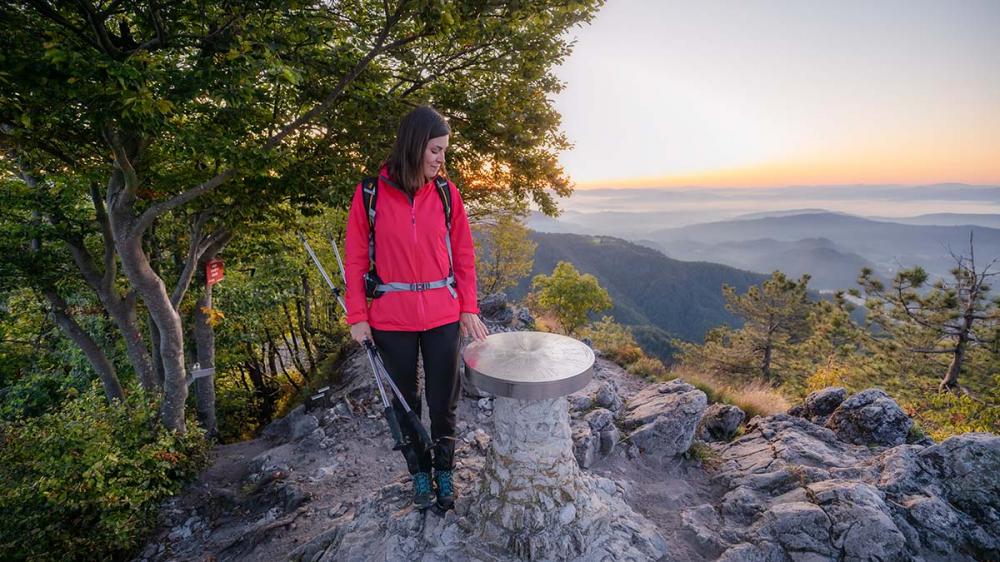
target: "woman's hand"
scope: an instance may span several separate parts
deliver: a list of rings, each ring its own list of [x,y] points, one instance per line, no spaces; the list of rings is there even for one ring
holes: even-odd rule
[[[372,335],[369,323],[366,321],[360,321],[350,326],[350,332],[352,339],[359,343],[363,343],[365,339],[372,339]]]
[[[463,337],[469,336],[478,341],[484,340],[488,335],[488,331],[485,325],[476,313],[472,313],[464,312],[460,314],[460,323],[461,333]]]

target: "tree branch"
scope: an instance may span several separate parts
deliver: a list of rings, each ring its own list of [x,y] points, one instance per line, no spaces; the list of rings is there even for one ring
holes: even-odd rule
[[[270,151],[286,137],[327,109],[337,100],[346,88],[367,66],[380,53],[402,46],[425,36],[426,32],[413,35],[396,41],[388,46],[383,45],[391,28],[398,19],[398,11],[387,22],[377,37],[374,46],[355,66],[349,73],[342,77],[334,89],[317,105],[312,109],[284,127],[268,139],[262,146],[262,151]],[[203,183],[191,189],[150,207],[141,215],[129,235],[140,235],[160,216],[214,189],[239,173],[235,168],[229,168]],[[116,149],[116,162],[118,152]]]
[[[910,348],[911,352],[926,354],[953,354],[956,350],[955,348],[945,349],[930,349],[914,348]]]
[[[191,282],[204,246],[204,240],[201,233],[204,226],[211,216],[211,212],[202,212],[197,215],[195,222],[192,228],[191,237],[185,265],[180,275],[170,298],[171,304],[176,311],[179,307],[179,305]]]
[[[77,0],[77,4],[81,14],[88,23],[95,34],[101,48],[108,54],[118,59],[122,54],[121,50],[113,44],[108,34],[103,18],[90,3],[84,0]]]
[[[96,183],[92,183],[90,193],[93,204],[95,208],[96,215],[101,231],[104,249],[103,259],[104,269],[104,274],[103,285],[107,290],[111,290],[117,273],[117,265],[114,244],[114,239],[109,220],[100,192]]]
[[[89,36],[85,34],[83,28],[79,28],[73,25],[63,17],[44,0],[29,0],[29,4],[35,7],[36,10],[51,21],[69,30],[81,39],[97,50],[101,50],[101,46]]]

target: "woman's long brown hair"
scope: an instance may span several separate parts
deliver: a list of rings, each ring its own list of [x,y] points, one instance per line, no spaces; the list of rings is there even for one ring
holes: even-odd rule
[[[430,139],[450,134],[451,130],[443,116],[430,106],[424,105],[413,109],[401,120],[392,152],[384,163],[391,178],[396,181],[403,190],[412,197],[426,181],[423,172],[422,163],[424,151]]]

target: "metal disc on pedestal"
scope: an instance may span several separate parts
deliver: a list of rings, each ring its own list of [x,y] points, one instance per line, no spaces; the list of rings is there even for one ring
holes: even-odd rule
[[[567,395],[586,386],[593,376],[594,352],[585,344],[570,337],[545,332],[517,331],[489,335],[485,340],[471,343],[465,349],[463,356],[470,379],[478,388],[499,396],[520,399],[549,399]]]

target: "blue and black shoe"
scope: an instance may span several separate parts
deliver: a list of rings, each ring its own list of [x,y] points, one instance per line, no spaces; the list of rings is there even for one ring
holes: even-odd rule
[[[425,472],[422,472],[411,475],[413,483],[413,505],[420,510],[426,509],[433,505],[435,501],[435,496],[432,488],[431,477],[430,473]]]
[[[453,473],[450,469],[443,471],[434,471],[434,477],[436,488],[436,493],[437,499],[436,504],[436,508],[443,512],[450,510],[454,507],[455,491],[454,492]]]

